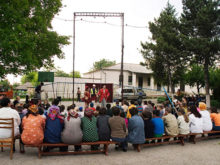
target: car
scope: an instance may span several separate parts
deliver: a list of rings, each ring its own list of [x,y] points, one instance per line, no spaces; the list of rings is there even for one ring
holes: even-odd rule
[[[123,99],[128,100],[140,100],[145,99],[147,98],[146,94],[141,88],[133,87],[125,87],[123,90]],[[113,100],[120,100],[121,102],[121,88],[119,88],[116,90],[115,91],[113,95]]]

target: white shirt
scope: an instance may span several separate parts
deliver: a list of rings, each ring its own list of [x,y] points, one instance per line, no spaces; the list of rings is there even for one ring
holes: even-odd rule
[[[181,117],[180,115],[177,119],[178,123],[179,131],[180,134],[188,134],[189,132],[189,126],[190,122],[187,123],[184,118],[185,117],[181,115]]]
[[[4,108],[0,108],[0,118],[13,118],[14,120],[14,136],[16,136],[20,134],[19,131],[19,126],[21,122],[20,116],[19,115],[17,111],[13,109],[12,109],[9,107],[2,107]],[[11,131],[10,129],[0,128],[0,138],[7,138],[11,137]],[[7,126],[9,125],[4,125]]]
[[[194,114],[190,114],[189,116],[190,126],[190,132],[193,133],[203,133],[203,121],[202,117],[200,118],[194,116]]]
[[[212,123],[211,119],[210,114],[207,110],[201,110],[200,113],[202,115],[203,123],[203,131],[211,131],[212,129]]]

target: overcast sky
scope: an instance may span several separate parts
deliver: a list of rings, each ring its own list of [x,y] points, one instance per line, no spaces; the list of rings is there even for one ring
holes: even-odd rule
[[[62,0],[63,6],[64,6],[59,13],[52,21],[53,30],[62,35],[66,35],[70,36],[70,45],[63,47],[63,51],[65,56],[62,60],[55,58],[55,66],[58,67],[66,72],[72,72],[73,49],[72,45],[73,25],[73,12],[123,12],[125,17],[125,24],[141,27],[147,27],[149,21],[153,21],[154,18],[158,18],[161,11],[167,5],[167,0]],[[115,18],[111,18],[77,17],[76,26],[76,38],[75,42],[76,46],[75,59],[75,69],[83,73],[87,72],[92,66],[94,62],[104,58],[111,60],[115,60],[119,64],[121,60],[121,26],[114,26],[103,23],[91,23],[94,22],[105,22],[117,25],[121,25],[121,19],[116,17]],[[140,48],[140,42],[148,40],[151,35],[148,28],[134,28],[125,26],[124,37],[124,63],[139,63],[144,60],[139,52]],[[180,14],[182,10],[182,5],[181,0],[170,0],[169,2],[174,5],[178,14]],[[14,76],[7,76],[11,82],[19,81],[19,77],[15,78]],[[82,19],[85,21],[80,21]]]

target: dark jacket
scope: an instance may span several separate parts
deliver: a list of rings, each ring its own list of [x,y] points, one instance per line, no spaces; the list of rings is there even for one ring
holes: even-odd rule
[[[110,133],[111,135],[110,127],[108,122],[109,118],[107,115],[101,115],[97,117],[97,124],[98,132],[99,140],[102,141],[109,141],[110,139]]]
[[[61,119],[57,118],[56,118],[53,120],[48,117],[47,116],[46,123],[44,134],[44,142],[53,143],[60,143],[61,141],[61,132],[63,131],[64,125],[63,121]]]
[[[151,120],[144,120],[144,126],[145,134],[145,138],[153,138],[154,136],[154,125]]]

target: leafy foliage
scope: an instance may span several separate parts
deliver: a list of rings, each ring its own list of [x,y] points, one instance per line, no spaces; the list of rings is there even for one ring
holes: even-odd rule
[[[111,66],[116,64],[116,61],[111,61],[106,59],[102,59],[98,61],[97,60],[94,64],[93,62],[93,67],[91,69],[92,71],[97,70],[101,70],[103,68]]]
[[[149,66],[153,71],[154,77],[156,82],[168,85],[169,86],[174,87],[174,84],[177,84],[181,79],[182,72],[184,71],[185,63],[184,58],[186,57],[182,49],[182,44],[180,38],[179,25],[180,27],[179,21],[176,17],[176,12],[173,6],[168,3],[166,8],[162,11],[158,19],[156,19],[152,22],[149,23],[150,32],[152,33],[152,39],[151,37],[152,42],[141,43],[142,48],[141,51],[142,55],[149,65]]]
[[[63,45],[69,44],[67,36],[59,36],[56,32],[52,30],[51,22],[54,16],[54,15],[58,13],[62,5],[60,0],[9,0],[1,0],[0,3],[0,70],[0,77],[3,77],[9,73],[14,74],[18,74],[27,73],[34,70],[38,69],[42,67],[49,67],[53,65],[53,57],[64,58],[63,53],[61,49]]]

